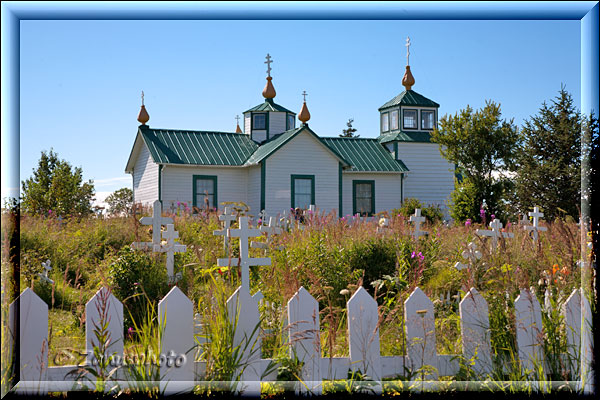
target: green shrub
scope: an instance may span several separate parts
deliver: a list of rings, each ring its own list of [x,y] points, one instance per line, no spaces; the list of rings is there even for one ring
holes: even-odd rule
[[[131,314],[139,326],[145,319],[145,310],[147,310],[147,300],[151,301],[155,303],[167,293],[169,289],[164,261],[159,257],[152,257],[143,252],[133,250],[129,247],[124,247],[118,252],[118,257],[109,267],[109,275],[112,281],[114,295],[130,310]],[[126,321],[125,326],[131,326],[131,321],[129,321],[128,313],[124,313]]]
[[[396,215],[400,214],[407,218],[414,214],[415,209],[421,209],[421,215],[425,217],[428,222],[433,224],[442,220],[443,218],[443,213],[438,205],[433,205],[425,206],[418,200],[414,198],[406,198],[403,203],[400,209],[394,209],[391,211],[392,215]]]
[[[348,265],[352,271],[360,270],[364,270],[363,286],[372,292],[373,288],[371,282],[375,281],[381,278],[385,275],[394,275],[396,267],[396,250],[392,241],[382,238],[374,237],[363,241],[354,243],[347,253]]]

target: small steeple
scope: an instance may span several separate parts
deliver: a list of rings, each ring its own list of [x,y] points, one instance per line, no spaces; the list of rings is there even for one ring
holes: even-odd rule
[[[265,64],[267,64],[267,73],[268,75],[266,79],[267,81],[262,93],[263,97],[268,100],[272,99],[276,96],[276,92],[272,83],[272,78],[270,75],[271,69],[270,64],[273,62],[271,58],[270,54],[267,54]]]
[[[408,36],[406,40],[407,56],[407,61],[406,70],[404,75],[402,79],[402,85],[405,86],[406,90],[411,90],[412,86],[415,84],[415,80],[411,72],[409,62],[409,57],[410,53],[409,49],[410,45],[410,39]]]
[[[239,115],[236,115],[237,125],[236,129],[236,133],[243,133],[239,125],[239,119],[240,119]]]
[[[302,107],[300,113],[298,114],[298,118],[303,124],[304,126],[310,119],[310,114],[307,107],[306,102],[306,95],[307,95],[306,91],[303,91],[302,95],[304,96],[304,99]]]
[[[144,103],[144,93],[142,90],[141,95],[142,103],[140,111],[138,115],[137,119],[142,125],[146,125],[146,124],[149,120],[149,115],[147,111],[146,110]]]

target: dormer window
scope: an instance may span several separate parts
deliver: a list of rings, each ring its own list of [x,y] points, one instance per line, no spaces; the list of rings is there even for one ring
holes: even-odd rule
[[[418,120],[418,111],[416,110],[403,110],[403,128],[406,129],[416,129],[419,127],[417,126]]]
[[[427,130],[433,130],[435,127],[435,112],[432,110],[422,110],[421,113],[421,125],[422,129]]]
[[[382,120],[381,123],[383,132],[389,131],[389,113],[383,113],[381,116]]]
[[[253,118],[252,122],[253,124],[252,129],[255,130],[265,130],[266,128],[266,114],[253,114]]]
[[[391,130],[397,130],[398,128],[398,111],[396,110],[390,113]]]
[[[287,117],[287,125],[286,130],[294,129],[295,127],[295,116],[290,114],[288,114]]]

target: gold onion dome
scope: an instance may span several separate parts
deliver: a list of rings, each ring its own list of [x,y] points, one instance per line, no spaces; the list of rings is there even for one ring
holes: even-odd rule
[[[272,83],[272,78],[273,77],[270,76],[266,77],[267,82],[264,89],[263,90],[262,94],[264,98],[268,99],[272,99],[276,96],[276,92]]]
[[[302,123],[306,124],[305,123],[310,120],[310,114],[307,107],[306,102],[304,100],[300,113],[298,114],[298,118]]]
[[[142,125],[146,125],[146,124],[149,120],[149,115],[144,105],[142,103],[140,111],[138,115],[137,119]]]
[[[402,79],[402,85],[405,86],[406,90],[411,90],[412,86],[415,84],[415,80],[411,72],[410,67],[408,64],[406,67],[406,71]]]

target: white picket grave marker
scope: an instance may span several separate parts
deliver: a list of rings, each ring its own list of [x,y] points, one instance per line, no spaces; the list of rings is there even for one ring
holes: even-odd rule
[[[262,294],[259,290],[254,296],[251,296],[247,288],[242,285],[233,293],[227,301],[227,307],[229,319],[235,328],[233,344],[234,348],[239,347],[241,354],[240,361],[245,367],[237,370],[235,374],[239,376],[239,381],[236,390],[252,396],[260,395],[260,380],[263,371],[261,361],[261,348],[260,325],[259,302],[262,298]]]
[[[320,327],[319,314],[319,304],[314,298],[304,287],[301,287],[287,303],[287,310],[290,351],[290,356],[296,355],[299,360],[304,363],[302,369],[301,378],[306,387],[300,383],[297,387],[298,392],[303,393],[307,390],[311,393],[317,395],[321,394],[322,389],[320,338],[319,331]]]
[[[266,250],[268,249],[272,241],[274,235],[281,234],[283,230],[277,226],[275,217],[270,217],[268,223],[263,223],[259,229],[261,233],[265,233],[267,236],[267,243],[260,242],[256,242],[252,241],[249,246],[253,248],[258,248]]]
[[[158,303],[159,320],[163,330],[161,337],[160,371],[161,381],[161,389],[170,394],[185,392],[193,389],[194,385],[195,355],[196,351],[194,339],[194,321],[193,302],[175,285],[164,298]]]
[[[544,293],[544,311],[547,313],[551,313],[553,309],[551,301],[551,294],[549,290],[547,288]]]
[[[132,248],[140,250],[153,250],[154,246],[161,243],[161,233],[162,225],[169,224],[173,224],[173,219],[169,217],[162,217],[162,206],[160,201],[156,200],[153,204],[153,217],[142,217],[139,222],[143,225],[152,225],[152,242],[135,242],[131,244]]]
[[[179,234],[174,228],[174,224],[167,224],[167,228],[166,231],[162,232],[162,237],[167,240],[165,244],[160,243],[153,246],[153,251],[158,252],[162,252],[166,253],[166,264],[168,277],[170,283],[175,283],[174,268],[174,253],[182,253],[187,250],[187,246],[175,243],[175,239],[179,238]]]
[[[477,229],[475,233],[479,236],[486,236],[492,238],[492,249],[495,250],[497,246],[498,239],[502,237],[505,238],[514,238],[514,233],[502,232],[503,224],[498,219],[494,219],[489,225],[492,230],[485,230]]]
[[[420,236],[426,235],[429,233],[428,232],[420,230],[421,223],[425,222],[425,217],[421,216],[421,209],[415,209],[415,214],[411,216],[409,220],[415,224],[415,229],[412,234],[416,239]]]
[[[489,315],[488,304],[475,288],[471,288],[459,304],[459,308],[463,349],[463,354],[466,360],[474,359],[475,363],[473,367],[474,372],[479,375],[491,374],[493,369],[491,354]]]
[[[219,220],[224,222],[224,228],[221,230],[217,230],[213,231],[213,235],[220,235],[224,236],[224,249],[227,254],[229,242],[229,238],[227,235],[227,231],[230,227],[232,222],[236,220],[237,218],[233,210],[230,206],[226,206],[223,213],[219,216]]]
[[[364,374],[368,375],[372,380],[379,381],[383,378],[380,351],[378,320],[378,308],[377,303],[367,291],[361,286],[347,302],[348,327],[351,367],[354,371],[359,370]]]
[[[421,289],[417,287],[404,303],[404,315],[405,321],[408,364],[414,374],[424,366],[430,366],[422,376],[426,379],[437,379],[438,374],[437,370],[438,366],[436,350],[436,341],[433,304]]]
[[[105,349],[104,357],[112,360],[108,370],[120,365],[120,362],[123,358],[124,349],[123,326],[123,305],[111,292],[108,288],[102,286],[86,304],[85,308],[86,326],[85,332],[86,336],[86,343],[87,363],[92,364],[97,363],[94,353],[94,346],[99,347],[102,345],[99,341],[94,332],[100,328],[103,322],[107,324],[108,338],[104,345]]]
[[[537,370],[533,369],[542,366],[545,371],[543,347],[543,339],[541,311],[540,305],[535,295],[529,289],[521,289],[519,295],[515,301],[514,305],[515,309],[516,333],[518,352],[522,368],[530,371],[536,376]]]
[[[581,342],[581,289],[574,289],[563,305],[562,310],[565,321],[565,330],[567,342],[567,355],[568,359],[564,360],[566,365],[573,368],[570,372],[573,377],[578,377],[580,373],[579,364],[579,358]]]
[[[53,283],[55,282],[48,277],[49,270],[50,272],[52,268],[51,265],[51,260],[48,259],[46,262],[42,262],[42,267],[44,268],[44,272],[38,275],[43,282],[51,284],[55,284]]]
[[[462,252],[462,257],[470,262],[468,265],[457,262],[454,266],[457,270],[461,270],[468,267],[473,265],[476,261],[482,258],[482,253],[477,250],[477,246],[474,242],[470,242],[467,246],[467,249]]]
[[[266,222],[268,217],[265,210],[263,208],[258,215],[259,219],[260,219],[261,225],[265,223]],[[257,223],[258,225],[258,222]]]
[[[238,259],[231,258],[221,258],[217,259],[218,266],[222,267],[231,265],[240,266],[241,270],[242,286],[249,294],[250,289],[249,284],[249,266],[262,266],[271,265],[271,259],[267,257],[265,258],[249,258],[249,246],[248,239],[251,237],[255,237],[261,234],[259,229],[250,229],[248,225],[248,217],[239,217],[239,229],[228,229],[228,237],[239,237],[240,255]]]
[[[20,382],[17,387],[18,393],[35,394],[44,394],[46,387],[45,383],[48,369],[48,305],[30,288],[26,288],[15,301],[9,305],[9,333],[8,337],[9,347],[9,356],[8,360],[12,360],[12,353],[17,335],[16,316],[17,310],[19,313],[19,345],[18,374]]]
[[[588,298],[582,288],[581,290],[581,326],[580,369],[580,381],[578,390],[582,390],[584,395],[587,395],[595,392],[595,380],[594,382],[595,371],[592,367],[592,363],[594,355],[594,342],[592,330],[592,310]]]
[[[525,225],[524,228],[525,230],[530,231],[530,235],[531,235],[534,242],[537,242],[539,238],[539,232],[547,231],[546,227],[539,226],[540,218],[545,215],[539,211],[539,207],[535,206],[533,212],[529,212],[528,215],[533,218],[533,225]]]

